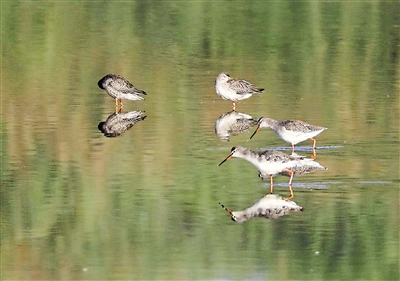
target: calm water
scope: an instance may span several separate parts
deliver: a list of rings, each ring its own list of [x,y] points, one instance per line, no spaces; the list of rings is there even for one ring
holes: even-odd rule
[[[130,3],[88,2],[1,2],[2,28],[1,214],[2,280],[116,280],[351,280],[399,280],[399,82],[400,6],[398,2],[344,3],[300,2],[221,2],[140,2]],[[269,192],[269,185],[258,178],[256,168],[242,159],[233,159],[218,167],[233,146],[239,145],[254,149],[280,149],[290,154],[289,147],[270,130],[262,130],[250,141],[246,141],[255,128],[222,142],[215,133],[215,121],[231,109],[231,103],[218,97],[214,90],[214,78],[223,70],[265,89],[265,93],[237,103],[237,110],[257,118],[264,116],[280,119],[297,119],[329,128],[317,137],[317,161],[330,169],[294,178],[294,201],[305,210],[274,220],[255,218],[240,224],[233,222],[218,202],[234,210],[243,210]],[[114,113],[114,100],[97,87],[97,81],[107,73],[119,73],[148,93],[144,102],[125,102],[123,113],[140,109],[148,117],[120,136],[107,139],[98,129],[98,124]],[[287,178],[277,175],[275,193],[288,197]],[[311,141],[298,145],[298,154],[311,156]]]

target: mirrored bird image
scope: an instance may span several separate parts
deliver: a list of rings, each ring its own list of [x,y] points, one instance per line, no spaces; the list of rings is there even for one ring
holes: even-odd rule
[[[115,74],[108,74],[101,78],[98,82],[98,86],[102,89],[106,91],[108,95],[115,99],[116,107],[118,107],[118,99],[122,108],[123,106],[122,99],[129,100],[145,100],[141,95],[146,95],[145,91],[135,88],[130,82],[123,77],[119,75]]]
[[[248,114],[235,111],[231,111],[223,114],[216,120],[215,125],[215,133],[221,140],[228,141],[231,135],[237,135],[243,132],[247,132],[250,128],[258,124],[258,119],[254,119]]]
[[[264,90],[263,88],[259,88],[255,86],[249,82],[243,79],[231,78],[229,74],[225,72],[221,72],[217,77],[215,81],[215,91],[221,98],[225,100],[229,100],[233,102],[232,106],[233,110],[236,110],[236,101],[246,99],[250,97],[254,94],[261,94]]]
[[[138,122],[144,120],[147,116],[140,115],[145,111],[132,111],[124,113],[119,112],[111,114],[107,119],[107,120],[98,124],[98,129],[107,137],[116,137],[121,135],[134,126]]]
[[[260,199],[256,202],[250,207],[242,211],[233,211],[230,209],[226,208],[223,204],[219,203],[230,215],[232,220],[238,223],[241,223],[252,218],[257,217],[265,218],[270,219],[276,219],[285,215],[287,215],[291,212],[296,212],[303,211],[302,207],[296,204],[296,202],[288,200],[284,200],[281,196],[273,194],[268,194]]]

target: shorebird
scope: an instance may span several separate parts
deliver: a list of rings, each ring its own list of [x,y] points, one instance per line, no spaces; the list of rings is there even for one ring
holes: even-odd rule
[[[222,115],[216,120],[215,127],[215,132],[218,137],[222,140],[229,140],[230,135],[236,135],[243,132],[247,131],[253,126],[257,125],[258,120],[253,118],[249,115],[241,112],[232,111]]]
[[[285,200],[280,196],[272,194],[268,194],[256,202],[250,207],[242,211],[233,211],[227,208],[219,202],[219,203],[231,216],[232,220],[238,223],[241,223],[245,221],[254,217],[260,217],[267,218],[276,219],[282,216],[289,214],[290,211],[298,212],[299,211],[303,211],[303,208],[295,203],[295,201]]]
[[[258,122],[258,126],[254,133],[251,135],[250,139],[262,128],[269,128],[273,130],[281,139],[292,144],[292,153],[294,152],[296,144],[304,141],[308,139],[313,140],[313,145],[312,147],[315,152],[316,144],[316,140],[314,137],[321,133],[323,131],[327,129],[327,128],[312,125],[299,120],[289,120],[281,121],[275,120],[271,118],[261,117]]]
[[[98,125],[98,129],[107,137],[116,137],[121,135],[134,126],[138,122],[143,120],[148,116],[144,116],[140,115],[145,111],[129,111],[131,112],[122,113],[120,112],[111,114],[105,122],[100,122]]]
[[[277,175],[287,176],[290,177],[288,185],[290,193],[289,197],[284,200],[288,200],[294,197],[292,187],[292,183],[294,175],[300,175],[305,173],[309,173],[315,170],[328,170],[313,159],[300,157],[300,158],[288,155],[280,151],[268,150],[256,152],[240,146],[232,147],[231,152],[219,165],[220,166],[229,159],[234,158],[241,158],[246,160],[253,164],[258,169],[260,178],[264,180],[268,178],[270,179],[270,193],[273,194],[273,177]]]
[[[263,93],[264,89],[256,87],[248,81],[240,79],[230,77],[228,73],[222,72],[217,77],[215,83],[215,90],[218,95],[225,100],[229,100],[233,102],[232,106],[233,110],[236,110],[236,101],[246,99],[252,96],[252,94],[258,94]]]
[[[115,74],[107,74],[97,82],[100,89],[104,89],[107,93],[109,95],[115,99],[116,107],[117,109],[118,105],[118,99],[120,102],[120,106],[123,107],[122,99],[131,100],[145,100],[139,95],[146,95],[145,91],[137,89],[127,80],[123,77],[119,75]]]

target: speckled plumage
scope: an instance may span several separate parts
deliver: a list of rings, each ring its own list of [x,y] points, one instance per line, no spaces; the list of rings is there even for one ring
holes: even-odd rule
[[[222,72],[217,77],[215,83],[215,90],[218,95],[225,100],[229,100],[233,102],[233,111],[236,107],[235,101],[246,99],[250,97],[254,94],[261,94],[264,90],[263,88],[259,88],[255,86],[249,82],[245,80],[230,77],[228,73]]]
[[[231,216],[232,220],[238,223],[241,223],[249,219],[256,217],[275,219],[288,214],[292,211],[293,212],[298,212],[304,209],[293,201],[285,200],[280,196],[273,194],[268,194],[256,202],[250,207],[242,211],[233,211],[225,207],[223,204],[219,203]]]
[[[105,122],[99,122],[98,129],[107,137],[116,137],[121,135],[134,126],[138,122],[144,120],[147,116],[140,115],[145,111],[131,111],[124,113],[114,113],[109,116]]]
[[[253,118],[248,114],[232,111],[222,115],[216,120],[215,127],[215,132],[218,137],[222,140],[229,140],[230,135],[236,135],[243,132],[247,131],[253,126],[257,125],[258,120]]]
[[[291,187],[293,176],[311,172],[317,170],[328,170],[313,159],[301,157],[300,158],[291,156],[279,151],[273,150],[257,151],[253,151],[240,146],[232,148],[229,156],[218,165],[220,166],[226,161],[232,158],[241,158],[246,160],[253,164],[259,170],[259,176],[263,179],[270,178],[271,194],[273,191],[273,177],[277,175],[288,176],[290,177],[289,184],[289,188],[291,192],[289,199],[293,197],[293,193]]]
[[[131,100],[145,100],[140,95],[146,95],[145,91],[137,89],[127,80],[123,77],[119,75],[115,74],[107,74],[97,82],[100,89],[104,89],[107,93],[109,95],[115,99],[121,101],[122,99]]]
[[[281,139],[291,144],[292,146],[292,152],[294,152],[294,145],[295,145],[308,139],[311,139],[313,142],[313,149],[315,149],[316,140],[313,138],[326,129],[325,127],[321,127],[309,124],[300,120],[290,120],[280,121],[270,118],[263,117],[258,120],[258,126],[256,130],[250,138],[250,139],[258,132],[260,128],[269,128],[273,130]]]

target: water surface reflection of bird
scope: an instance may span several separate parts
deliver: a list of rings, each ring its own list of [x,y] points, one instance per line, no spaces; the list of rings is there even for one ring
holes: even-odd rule
[[[241,223],[245,221],[254,217],[259,217],[275,219],[288,214],[292,211],[295,212],[303,211],[302,207],[296,204],[296,202],[288,200],[285,200],[280,196],[273,194],[269,194],[259,199],[255,204],[248,208],[242,211],[233,211],[225,207],[223,204],[219,203],[231,216],[232,220],[238,223]]]
[[[215,132],[218,137],[222,140],[229,140],[230,135],[236,135],[243,132],[247,131],[253,126],[257,125],[258,120],[253,118],[247,114],[233,111],[222,114],[216,121],[215,126]]]
[[[121,135],[134,126],[138,122],[144,120],[147,116],[140,115],[145,111],[131,111],[126,113],[118,112],[114,113],[109,116],[105,122],[100,122],[98,125],[98,129],[107,137],[116,137]]]
[[[115,74],[107,74],[97,82],[100,89],[104,89],[107,93],[109,95],[114,98],[116,103],[116,107],[118,107],[118,99],[120,102],[121,107],[123,107],[122,99],[131,100],[145,100],[141,95],[146,95],[145,91],[137,89],[127,80],[123,77],[119,75]]]
[[[313,140],[313,145],[312,147],[314,151],[316,147],[316,140],[314,137],[321,133],[323,131],[327,129],[327,128],[312,125],[299,120],[290,120],[280,121],[270,118],[263,117],[259,119],[257,128],[250,138],[250,139],[262,128],[269,128],[273,130],[281,139],[292,144],[292,153],[294,152],[296,144],[304,141],[308,139]]]
[[[270,193],[273,193],[273,177],[277,175],[288,176],[290,177],[288,185],[290,192],[290,196],[286,200],[293,198],[292,182],[294,175],[299,175],[311,172],[317,170],[325,170],[327,169],[313,159],[300,157],[300,158],[288,155],[280,151],[270,150],[260,151],[256,152],[240,146],[236,146],[231,149],[230,155],[223,160],[219,165],[220,166],[226,161],[232,158],[241,158],[246,160],[253,164],[258,169],[260,178],[265,179],[270,179]]]
[[[215,83],[215,90],[218,95],[225,100],[229,100],[233,102],[232,106],[233,110],[236,110],[236,101],[246,99],[250,97],[254,94],[261,94],[264,90],[263,88],[259,88],[255,86],[249,82],[245,80],[235,78],[231,78],[229,74],[222,72],[217,77]]]

